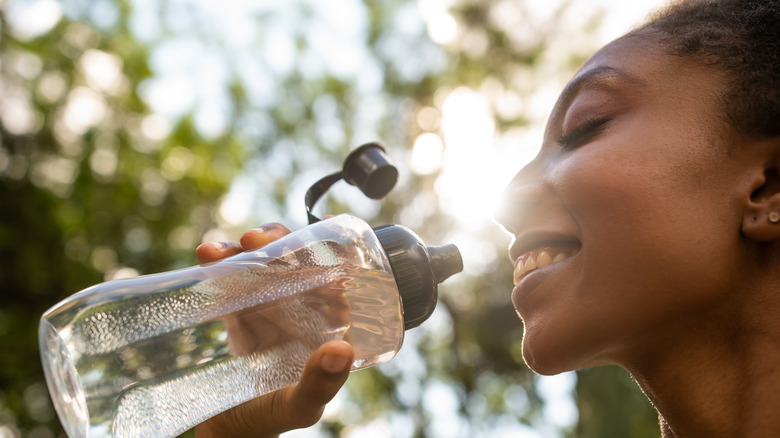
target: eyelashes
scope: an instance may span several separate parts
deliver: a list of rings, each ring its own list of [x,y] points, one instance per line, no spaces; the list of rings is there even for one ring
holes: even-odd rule
[[[566,150],[574,149],[587,143],[599,135],[604,131],[609,120],[607,119],[594,119],[584,123],[567,133],[560,136],[557,142]]]

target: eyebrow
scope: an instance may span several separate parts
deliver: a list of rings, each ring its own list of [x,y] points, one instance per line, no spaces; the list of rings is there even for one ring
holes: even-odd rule
[[[560,95],[559,101],[567,107],[569,102],[579,93],[581,89],[593,86],[609,86],[607,80],[614,79],[634,84],[641,84],[641,81],[623,70],[608,66],[600,66],[589,70],[577,76],[569,82]]]

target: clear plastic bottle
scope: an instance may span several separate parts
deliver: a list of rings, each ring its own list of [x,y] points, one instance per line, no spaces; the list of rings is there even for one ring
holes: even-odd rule
[[[455,246],[427,247],[409,230],[394,224],[372,230],[362,219],[343,214],[311,225],[261,248],[210,264],[164,273],[102,283],[79,292],[48,310],[41,318],[39,337],[45,376],[58,415],[69,437],[158,437],[176,435],[217,414],[246,401],[296,382],[309,355],[327,340],[343,339],[352,343],[356,353],[353,371],[390,360],[401,346],[404,330],[418,325],[430,315],[437,301],[437,284],[463,268],[459,252]]]

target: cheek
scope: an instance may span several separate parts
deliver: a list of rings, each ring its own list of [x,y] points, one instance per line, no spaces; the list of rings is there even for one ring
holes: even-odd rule
[[[590,151],[584,149],[570,156],[557,170],[555,178],[563,201],[581,228],[583,244],[592,244],[596,247],[603,247],[607,244],[629,246],[654,235],[675,230],[670,224],[685,223],[688,209],[684,208],[684,201],[673,193],[680,189],[681,184],[670,181],[661,169],[647,165],[646,157],[614,153],[610,149],[593,147]],[[613,239],[619,236],[620,240]]]
[[[529,361],[556,360],[555,364],[542,364],[538,368],[557,371],[576,363],[578,367],[613,361],[616,349],[625,348],[624,341],[636,334],[653,331],[661,324],[686,315],[708,302],[724,297],[733,276],[733,257],[737,240],[732,220],[724,220],[730,205],[723,187],[690,169],[699,165],[695,156],[675,150],[640,148],[619,151],[595,148],[575,151],[557,167],[551,176],[558,194],[579,227],[582,246],[577,262],[551,288],[562,292],[543,313],[545,317],[527,321],[528,341],[525,346]]]
[[[604,256],[635,263],[632,268],[641,268],[636,263],[680,264],[686,264],[711,258],[715,249],[722,251],[724,245],[733,244],[729,239],[739,227],[730,211],[735,210],[727,194],[729,185],[723,177],[725,173],[710,152],[710,144],[697,144],[681,139],[674,143],[657,139],[654,143],[642,138],[620,138],[616,136],[609,141],[576,151],[556,169],[555,181],[559,184],[559,192],[581,229],[584,249],[601,252]]]

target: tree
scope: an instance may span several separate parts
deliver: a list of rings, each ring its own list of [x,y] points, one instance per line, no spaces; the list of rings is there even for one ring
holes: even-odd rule
[[[136,85],[149,76],[148,51],[121,25],[107,33],[84,21],[62,19],[46,34],[28,37],[14,28],[4,11],[0,16],[3,32],[1,43],[3,98],[0,159],[0,254],[3,285],[0,346],[5,353],[0,357],[0,404],[8,413],[1,423],[10,430],[28,433],[60,429],[47,398],[37,348],[37,321],[45,310],[59,300],[87,286],[106,279],[166,269],[194,262],[192,248],[214,223],[211,212],[237,172],[244,151],[232,133],[207,140],[195,130],[191,119],[183,118],[170,128],[139,98]]]
[[[117,1],[71,2],[53,27],[32,36],[14,22],[14,8],[1,12],[0,71],[5,96],[0,115],[0,165],[2,277],[8,285],[0,312],[0,348],[17,353],[0,357],[0,425],[27,435],[42,430],[59,431],[43,385],[37,352],[36,321],[48,306],[78,290],[105,279],[166,270],[195,263],[192,250],[199,241],[234,238],[244,226],[278,220],[295,227],[304,225],[303,193],[317,178],[338,169],[349,150],[367,141],[381,140],[402,173],[398,187],[382,202],[369,201],[346,184],[337,184],[317,209],[322,213],[355,212],[373,224],[400,223],[415,229],[427,243],[455,241],[466,254],[467,272],[442,285],[440,304],[432,319],[409,334],[400,355],[388,364],[353,374],[337,413],[329,415],[315,430],[326,436],[363,436],[370,430],[392,430],[392,436],[492,436],[535,428],[552,435],[605,436],[610,429],[645,437],[655,421],[640,394],[588,370],[577,383],[581,425],[561,431],[545,425],[544,399],[520,354],[522,327],[508,299],[511,267],[505,260],[505,238],[493,224],[463,221],[463,199],[474,203],[487,192],[461,193],[462,180],[499,190],[492,156],[532,156],[535,147],[513,144],[543,115],[530,111],[533,91],[552,75],[564,80],[592,49],[587,40],[572,48],[557,23],[566,17],[567,3],[540,19],[523,2],[455,2],[449,9],[399,0],[342,3],[335,18],[334,8],[307,1],[254,5],[238,10],[206,3]],[[618,392],[643,407],[638,417],[611,416],[609,398],[589,397],[595,388],[609,394]],[[459,163],[472,169],[472,175],[447,173]],[[465,121],[457,116],[463,106],[472,109]],[[458,124],[480,129],[457,131]]]

